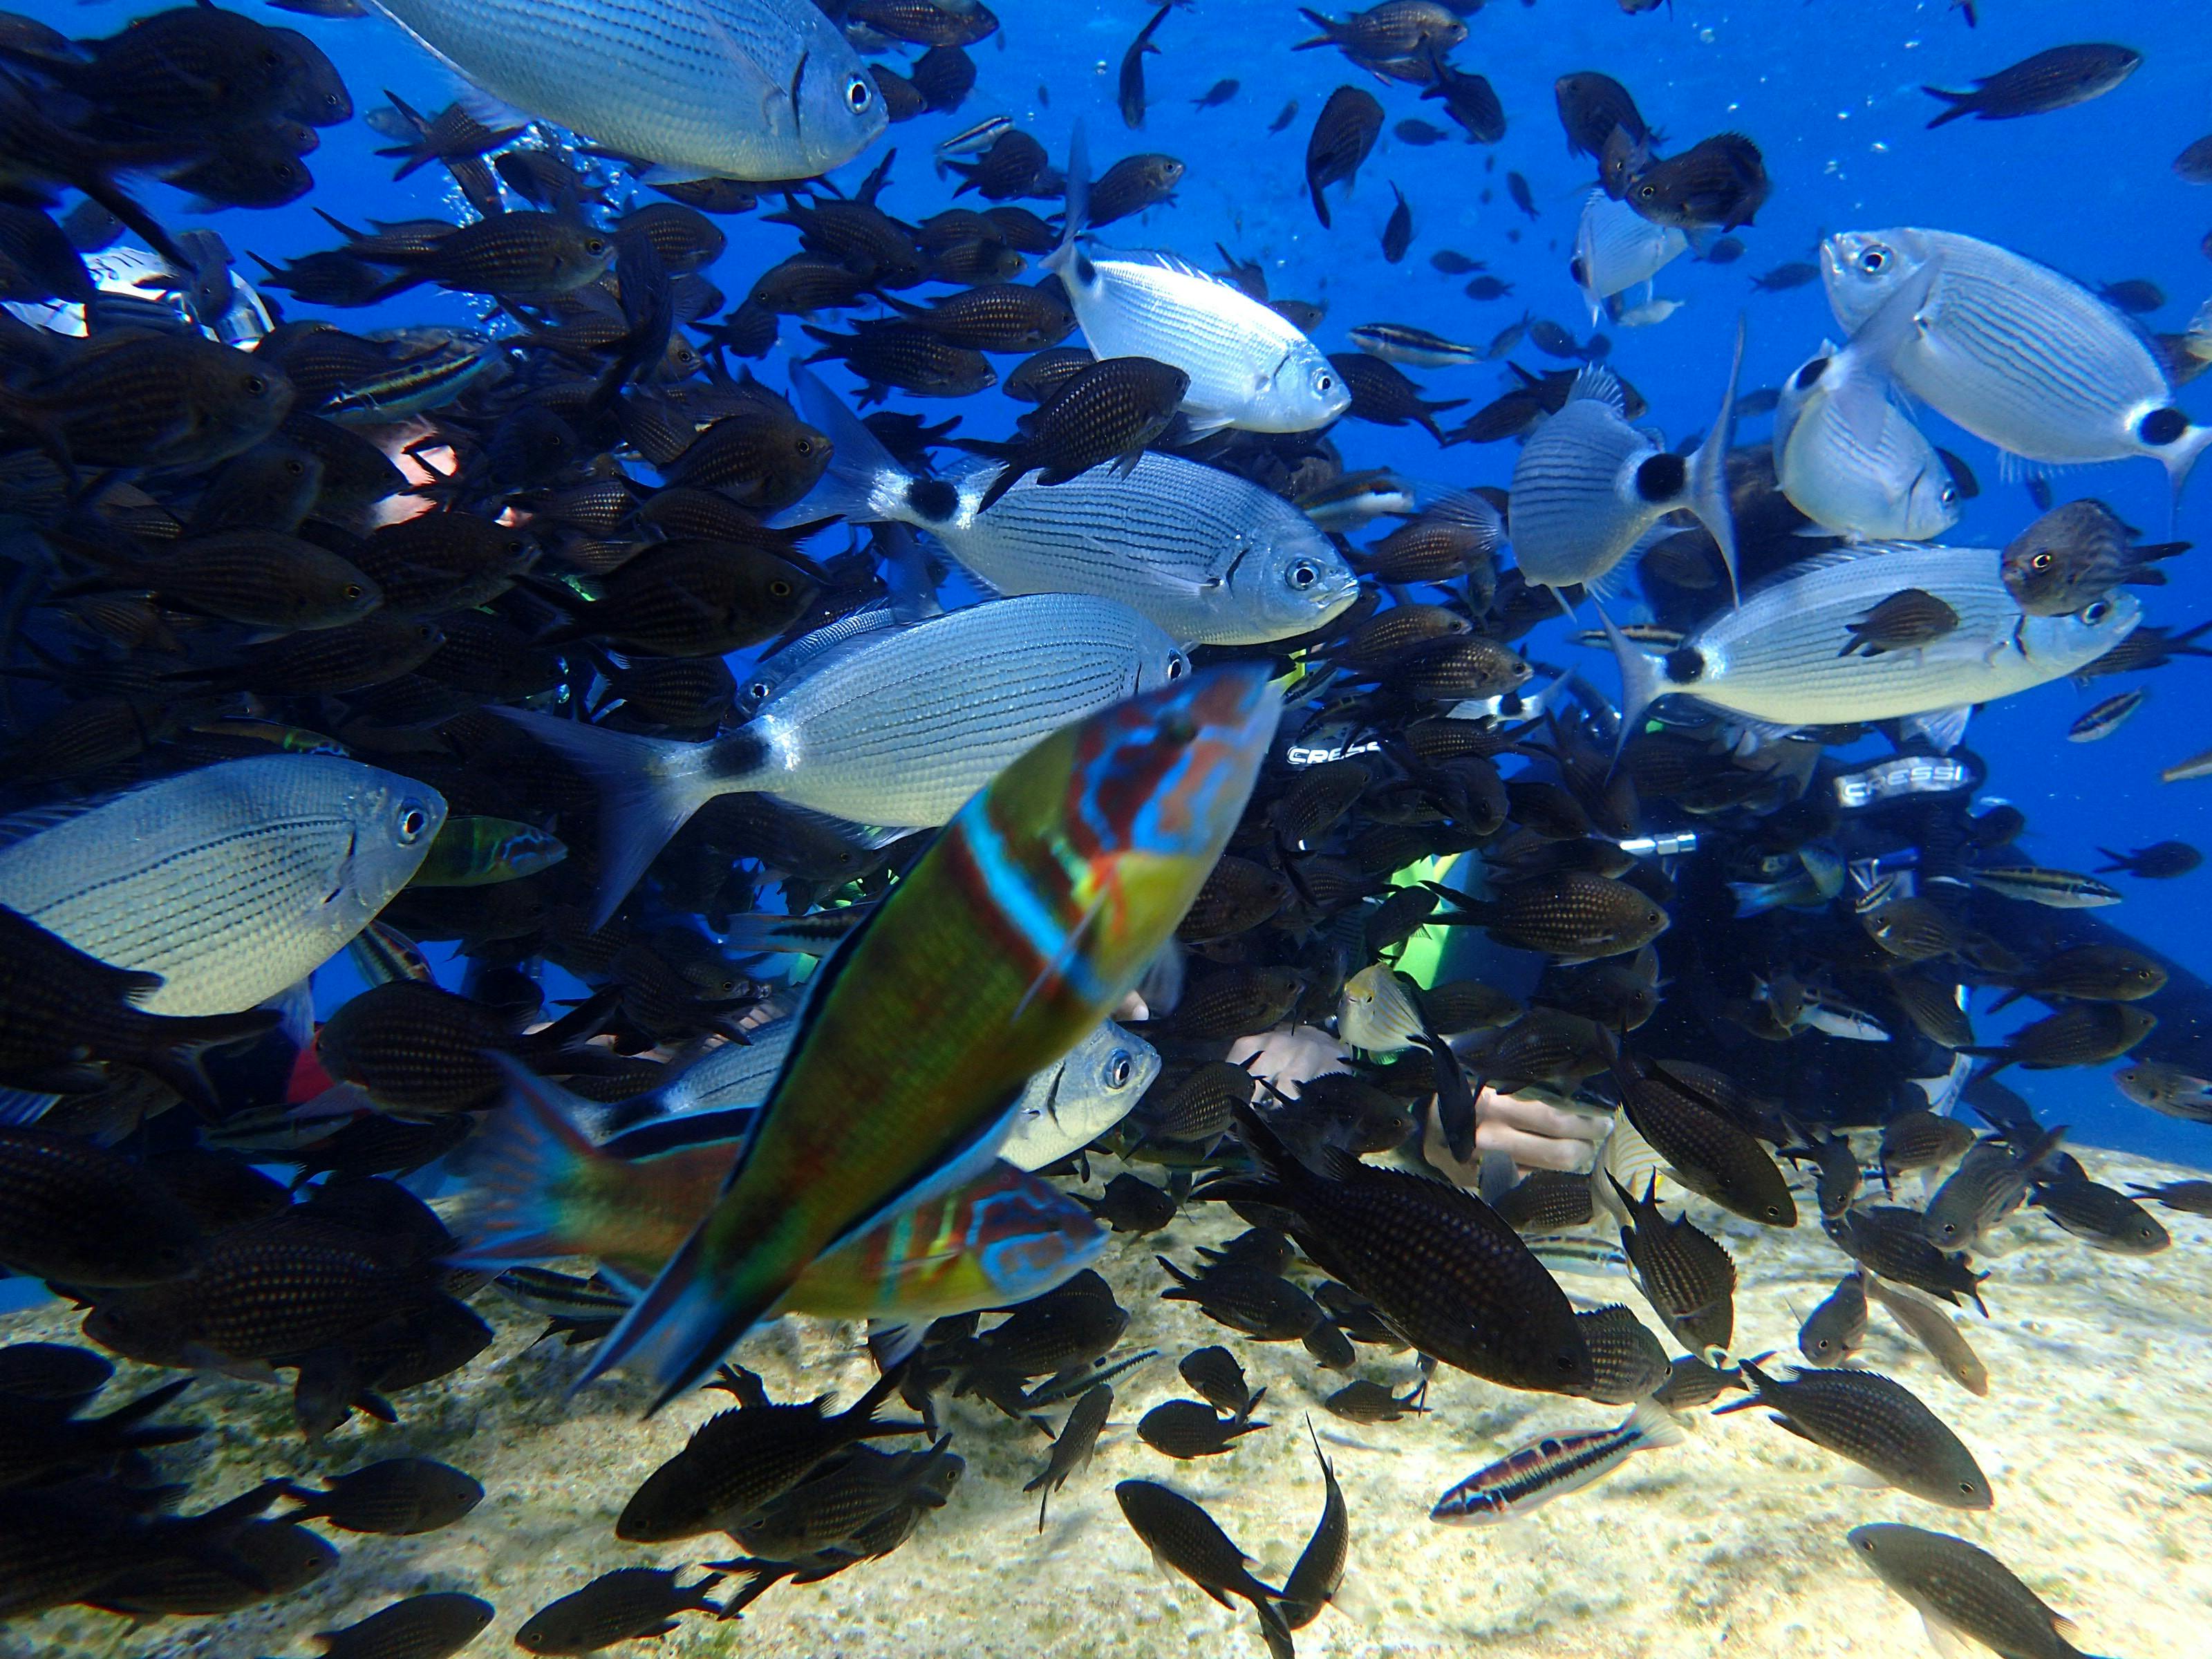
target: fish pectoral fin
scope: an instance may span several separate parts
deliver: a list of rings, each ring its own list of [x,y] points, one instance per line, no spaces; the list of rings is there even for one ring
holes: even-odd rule
[[[1972,1643],[1954,1626],[1930,1608],[1923,1605],[1919,1609],[1929,1643],[1944,1659],[1975,1659],[1978,1644]]]

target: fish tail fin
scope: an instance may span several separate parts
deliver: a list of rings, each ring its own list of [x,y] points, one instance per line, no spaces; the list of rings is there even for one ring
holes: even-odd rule
[[[492,1051],[486,1055],[507,1075],[507,1107],[489,1115],[467,1150],[471,1189],[457,1229],[465,1241],[455,1260],[483,1263],[526,1261],[559,1256],[594,1254],[593,1241],[563,1196],[588,1172],[613,1168],[624,1161],[594,1146],[578,1124],[575,1096],[533,1073],[507,1054]]]
[[[1652,702],[1662,695],[1665,688],[1659,660],[1622,635],[1600,605],[1593,601],[1619,666],[1622,684],[1621,706],[1616,744],[1616,757]]]
[[[1759,914],[1775,907],[1778,901],[1768,884],[1745,881],[1731,881],[1727,884],[1736,901],[1735,918],[1739,920]]]
[[[1067,165],[1065,170],[1063,227],[1060,244],[1043,260],[1044,269],[1060,272],[1075,260],[1078,243],[1086,222],[1091,186],[1087,132],[1085,121],[1079,116],[1071,131]]]
[[[1678,1419],[1664,1407],[1650,1399],[1639,1401],[1621,1426],[1621,1433],[1636,1437],[1640,1448],[1668,1447],[1685,1443],[1688,1437]]]
[[[2181,494],[2194,468],[2208,447],[2212,445],[2212,428],[2188,422],[2175,440],[2155,452],[2166,470],[2171,483],[2173,510],[2178,514]]]
[[[866,425],[823,380],[795,358],[788,365],[789,381],[803,415],[831,439],[830,464],[803,501],[770,519],[775,528],[833,515],[860,524],[898,520],[898,507],[913,477]]]
[[[187,1099],[202,1103],[212,1103],[215,1095],[200,1066],[201,1050],[220,1048],[261,1036],[280,1023],[281,1015],[277,1010],[258,1006],[238,1013],[165,1018],[149,1050],[136,1063]]]
[[[1926,124],[1928,129],[1933,129],[1975,112],[1979,94],[1954,92],[1923,83],[1922,90],[1926,94],[1946,102],[1947,106]]]
[[[716,793],[757,787],[744,776],[708,783],[702,776],[708,745],[641,737],[526,711],[502,708],[499,712],[567,761],[592,781],[600,795],[599,875],[592,927],[604,926],[668,842],[704,801]]]
[[[577,1384],[583,1387],[620,1364],[640,1368],[659,1385],[647,1413],[656,1413],[676,1397],[700,1382],[745,1333],[784,1295],[805,1263],[791,1264],[783,1252],[775,1254],[776,1267],[764,1273],[765,1257],[725,1272],[710,1266],[707,1224],[703,1221],[608,1337]]]
[[[1728,574],[1732,600],[1741,603],[1737,555],[1727,478],[1727,458],[1735,431],[1735,406],[1745,350],[1747,321],[1740,312],[1723,398],[1713,426],[1690,459],[1688,507],[1716,541]]]

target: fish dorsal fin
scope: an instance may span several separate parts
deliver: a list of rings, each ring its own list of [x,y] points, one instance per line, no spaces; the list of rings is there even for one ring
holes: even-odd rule
[[[1577,377],[1570,395],[1570,400],[1594,399],[1606,403],[1617,416],[1626,418],[1626,395],[1618,379],[1610,369],[1601,364],[1592,364],[1584,368]]]
[[[1243,295],[1244,291],[1234,284],[1172,252],[1162,250],[1117,250],[1103,257],[1113,262],[1158,269],[1211,283]]]
[[[31,808],[0,818],[0,848],[10,847],[108,805],[131,791],[123,789],[69,802],[59,802]]]
[[[1928,551],[1932,544],[1897,542],[1864,542],[1850,544],[1816,552],[1768,575],[1746,591],[1746,599],[1821,570],[1896,553]]]

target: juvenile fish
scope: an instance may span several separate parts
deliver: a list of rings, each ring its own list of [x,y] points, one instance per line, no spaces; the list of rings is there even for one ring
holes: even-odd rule
[[[2059,46],[2037,53],[1993,75],[1974,78],[1975,91],[1960,93],[1924,85],[1922,90],[1948,105],[1926,125],[1931,129],[1970,115],[1982,121],[2012,119],[2056,111],[2088,101],[2117,88],[2142,64],[2142,55],[2128,47],[2102,44]]]
[[[1053,1443],[1044,1468],[1022,1488],[1024,1492],[1034,1491],[1040,1492],[1038,1530],[1042,1532],[1050,1495],[1062,1488],[1069,1478],[1088,1468],[1112,1409],[1115,1396],[1110,1385],[1100,1382],[1079,1395]]]
[[[1893,1318],[1937,1363],[1959,1384],[1978,1396],[1987,1395],[1990,1384],[1988,1370],[1954,1320],[1941,1308],[1902,1285],[1890,1285],[1874,1274],[1862,1274],[1866,1297]]]
[[[1540,1437],[1476,1472],[1440,1498],[1431,1511],[1431,1520],[1449,1524],[1477,1524],[1500,1522],[1527,1514],[1555,1498],[1586,1486],[1606,1476],[1637,1451],[1681,1444],[1687,1438],[1682,1426],[1663,1406],[1646,1401],[1614,1428],[1566,1431]]]
[[[1201,1507],[1186,1497],[1155,1482],[1129,1479],[1116,1485],[1115,1496],[1129,1525],[1164,1570],[1181,1574],[1225,1607],[1232,1595],[1251,1602],[1273,1651],[1288,1654],[1291,1641],[1279,1604],[1285,1593],[1260,1583],[1250,1572],[1248,1558]]]
[[[1963,1637],[2008,1659],[2085,1659],[2072,1643],[2073,1626],[2047,1606],[1993,1554],[1960,1538],[1898,1523],[1875,1523],[1853,1528],[1847,1535],[1856,1553],[1881,1579],[1918,1610],[1939,1652],[1963,1649]]]
[[[1631,1218],[1620,1229],[1621,1243],[1645,1298],[1665,1325],[1694,1354],[1705,1358],[1727,1351],[1733,1331],[1733,1295],[1736,1282],[1735,1262],[1724,1248],[1681,1215],[1669,1221],[1657,1206],[1655,1181],[1639,1200],[1613,1182],[1614,1194]]]
[[[1823,1367],[1839,1365],[1849,1360],[1863,1343],[1868,1315],[1869,1288],[1863,1273],[1848,1273],[1802,1322],[1798,1337],[1798,1350],[1810,1364]]]
[[[1987,1510],[1994,1504],[1991,1488],[1969,1449],[1942,1420],[1902,1385],[1874,1372],[1850,1370],[1802,1371],[1786,1382],[1769,1376],[1747,1359],[1740,1367],[1754,1390],[1751,1398],[1718,1407],[1715,1416],[1759,1407],[1769,1409],[1775,1421],[1800,1437],[1857,1463],[1888,1484],[1932,1503],[1962,1510]]]

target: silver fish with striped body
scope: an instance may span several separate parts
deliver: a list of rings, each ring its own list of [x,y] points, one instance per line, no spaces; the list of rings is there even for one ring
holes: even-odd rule
[[[1147,451],[1125,472],[1102,467],[1049,487],[1030,474],[984,510],[980,503],[1002,468],[989,460],[957,464],[942,477],[919,477],[901,465],[866,428],[811,374],[794,369],[793,383],[807,417],[833,439],[831,465],[807,498],[780,518],[793,524],[836,514],[854,522],[895,522],[927,532],[971,574],[1001,594],[1081,593],[1121,601],[1183,643],[1254,644],[1299,636],[1325,625],[1357,599],[1358,579],[1311,519],[1272,492],[1224,471]]]
[[[943,824],[1007,764],[1060,726],[1181,678],[1188,667],[1172,639],[1133,611],[1109,599],[1048,593],[998,601],[859,635],[824,653],[764,699],[749,721],[726,737],[703,744],[645,738],[507,708],[498,711],[566,757],[599,786],[603,799],[598,919],[609,917],[653,858],[697,808],[720,793],[759,792],[838,817],[896,828]]]
[[[0,901],[88,953],[117,967],[161,975],[163,983],[139,1003],[148,1012],[186,1017],[252,1009],[298,982],[343,948],[416,874],[447,814],[445,799],[424,784],[347,759],[321,755],[277,755],[232,761],[159,780],[90,805],[13,820],[21,836],[0,849]]]
[[[1556,589],[1601,583],[1660,518],[1680,507],[1693,512],[1717,543],[1733,588],[1736,567],[1735,540],[1726,487],[1725,459],[1733,430],[1733,409],[1744,348],[1744,327],[1740,319],[1725,392],[1715,425],[1688,458],[1669,453],[1626,420],[1625,393],[1611,371],[1597,365],[1582,371],[1565,406],[1537,428],[1522,448],[1513,474],[1508,513],[1516,562],[1528,582]]]
[[[863,152],[888,128],[888,112],[875,82],[838,28],[809,0],[367,0],[473,85],[515,108],[576,130],[607,147],[654,165],[656,182],[712,177],[757,180],[799,179],[826,173]]]
[[[1652,279],[1662,268],[1689,249],[1688,239],[1680,228],[1656,224],[1643,217],[1627,202],[1609,198],[1601,191],[1593,191],[1584,202],[1569,275],[1583,294],[1594,321],[1604,313],[1607,301]]]
[[[1678,693],[1768,726],[1788,729],[1937,714],[1951,711],[1962,728],[1964,709],[2065,677],[2118,644],[2141,622],[2141,606],[2132,595],[2118,592],[2073,615],[2047,617],[2026,615],[2002,582],[1995,550],[1908,543],[1875,544],[1826,552],[1782,573],[1664,653],[1648,652],[1612,630],[1614,652],[1623,674],[1625,729],[1635,730],[1644,710],[1658,697]],[[1836,654],[1851,639],[1850,625],[1882,600],[1907,587],[1942,598],[1960,618],[1952,633],[1929,645],[1869,656]]]
[[[1034,1073],[1012,1111],[1012,1127],[997,1152],[1001,1159],[1027,1171],[1041,1169],[1088,1145],[1117,1124],[1143,1097],[1162,1069],[1160,1054],[1149,1042],[1112,1021],[1103,1021],[1056,1064]],[[731,1137],[743,1133],[781,1072],[800,1022],[790,1016],[749,1032],[750,1042],[724,1044],[651,1093],[609,1105],[577,1103],[578,1119],[597,1137],[615,1139],[625,1154],[635,1156],[668,1125],[689,1142],[696,1140],[702,1117],[726,1115]]]
[[[1834,234],[1823,243],[1820,259],[1829,301],[1838,321],[1855,331],[1921,266],[1934,259],[1942,269],[1914,331],[1894,356],[1894,376],[1906,391],[1978,436],[2030,461],[2063,465],[2153,456],[2165,465],[2177,493],[2212,435],[2173,404],[2172,384],[2157,355],[2125,319],[2079,284],[2006,248],[1951,232],[1899,228]]]
[[[1233,285],[1167,253],[1092,255],[1079,242],[1088,190],[1086,152],[1079,124],[1069,162],[1066,229],[1062,242],[1042,264],[1060,279],[1085,341],[1096,357],[1145,356],[1185,371],[1190,382],[1180,409],[1198,434],[1230,427],[1263,432],[1305,432],[1327,425],[1351,408],[1351,393],[1321,349],[1282,315]]]
[[[1932,258],[1889,295],[1840,350],[1828,344],[1790,376],[1781,390],[1773,428],[1777,477],[1784,495],[1816,526],[1869,539],[1927,540],[1956,523],[1961,509],[1957,487],[1931,444],[1891,395],[1892,366],[1896,354],[1913,334],[1941,266]]]

